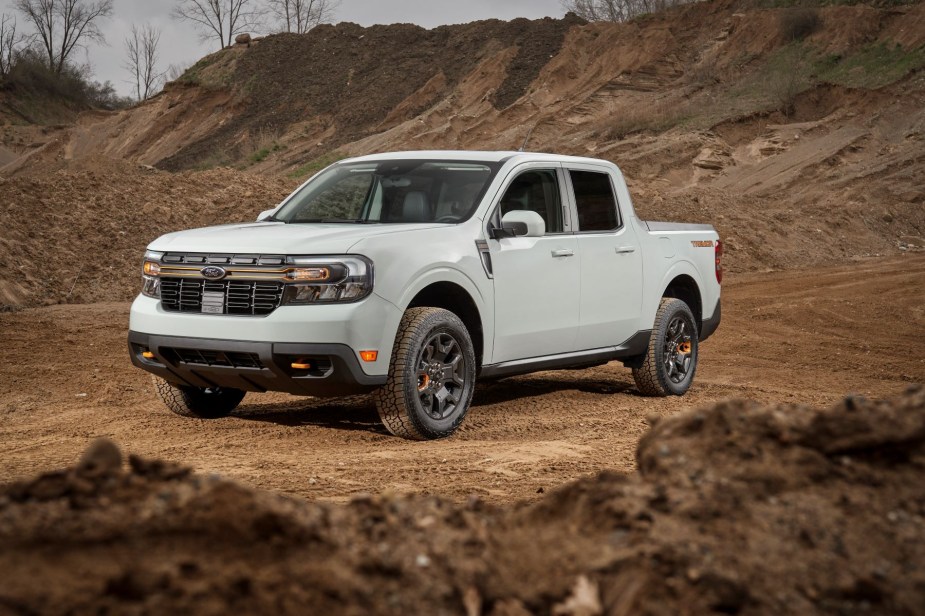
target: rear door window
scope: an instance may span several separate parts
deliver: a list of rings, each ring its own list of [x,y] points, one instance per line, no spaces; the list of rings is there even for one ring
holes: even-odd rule
[[[617,204],[609,174],[605,173],[576,170],[569,170],[570,177],[574,192],[578,218],[578,232],[593,232],[612,231],[617,229],[622,225],[618,215]]]

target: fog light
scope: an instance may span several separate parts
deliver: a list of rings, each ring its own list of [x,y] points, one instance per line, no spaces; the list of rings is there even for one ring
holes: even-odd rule
[[[300,360],[291,363],[292,369],[299,370],[311,370],[311,365],[308,361],[300,359]]]
[[[146,359],[154,359],[155,357],[154,353],[149,350],[146,350],[142,352],[142,357]]]
[[[366,350],[364,351],[360,351],[359,354],[362,360],[366,362],[376,362],[378,355],[378,351],[374,350]]]

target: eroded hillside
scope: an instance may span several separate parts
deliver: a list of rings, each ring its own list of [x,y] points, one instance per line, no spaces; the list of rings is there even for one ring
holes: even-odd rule
[[[0,231],[0,261],[9,273],[0,290],[5,306],[98,298],[81,280],[37,297],[41,282],[26,279],[49,250],[66,266],[57,278],[73,281],[81,268],[100,270],[96,246],[112,240],[111,222],[117,220],[126,257],[111,262],[117,281],[133,275],[139,250],[156,235],[188,225],[249,220],[323,165],[346,156],[397,149],[516,149],[529,136],[528,149],[601,157],[617,162],[625,172],[641,217],[714,223],[726,242],[731,272],[806,267],[925,248],[925,4],[880,9],[865,5],[791,9],[747,9],[731,0],[690,5],[623,24],[581,22],[575,18],[479,22],[427,30],[409,24],[362,28],[353,24],[320,27],[305,35],[275,35],[205,57],[155,99],[121,113],[86,112],[72,128],[3,127],[1,155],[6,229]],[[18,250],[24,240],[49,236],[41,221],[46,211],[62,217],[103,216],[105,224],[90,226],[83,235],[63,234],[50,249]],[[202,194],[200,171],[227,166],[225,195]],[[172,212],[132,223],[153,202]],[[114,219],[100,212],[99,204],[121,208]]]

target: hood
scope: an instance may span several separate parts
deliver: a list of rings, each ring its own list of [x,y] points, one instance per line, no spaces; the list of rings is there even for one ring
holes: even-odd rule
[[[350,248],[362,239],[374,236],[418,231],[446,226],[429,224],[288,224],[272,222],[258,222],[210,227],[172,233],[162,236],[149,245],[150,250],[173,252],[280,254],[292,255],[301,254],[343,254],[349,252]]]

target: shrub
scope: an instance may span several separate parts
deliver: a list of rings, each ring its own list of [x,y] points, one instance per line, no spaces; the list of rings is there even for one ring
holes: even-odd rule
[[[821,20],[819,16],[818,12],[815,8],[802,7],[787,9],[781,12],[779,22],[779,32],[784,41],[788,43],[802,41],[816,31],[821,24]]]

